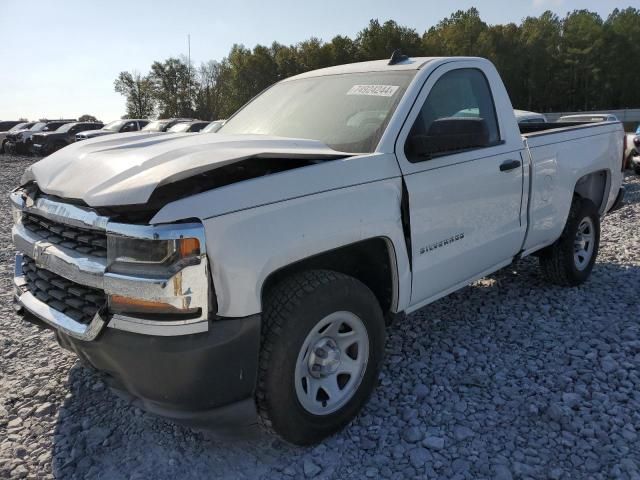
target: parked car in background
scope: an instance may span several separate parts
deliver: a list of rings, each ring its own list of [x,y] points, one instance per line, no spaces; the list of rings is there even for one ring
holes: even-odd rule
[[[635,133],[629,141],[631,145],[631,150],[628,154],[628,167],[633,169],[636,174],[640,175],[640,125],[638,125]]]
[[[63,125],[53,132],[44,132],[34,133],[31,138],[31,153],[38,155],[48,155],[76,141],[76,135],[82,131],[95,130],[105,126],[100,122],[74,122]]]
[[[614,115],[612,114],[575,114],[562,116],[556,121],[559,123],[574,123],[585,122],[590,123],[595,122],[612,121],[616,122],[620,120]]]
[[[205,128],[201,130],[201,133],[214,133],[218,131],[224,124],[226,121],[226,119],[220,119],[222,120],[218,120],[210,122]]]
[[[632,168],[636,174],[640,175],[640,156],[635,155],[637,156],[632,157],[630,161],[630,168]]]
[[[77,121],[74,119],[67,119],[65,120],[57,120],[37,122],[30,128],[26,130],[21,130],[7,135],[5,146],[5,150],[13,153],[24,154],[29,153],[31,144],[31,138],[33,134],[38,133],[53,132],[63,125]]]
[[[145,126],[141,131],[150,132],[165,132],[178,123],[189,122],[193,121],[195,119],[181,118],[174,118],[170,119],[161,119],[152,121]]]
[[[5,147],[6,137],[10,134],[12,134],[22,130],[27,130],[31,128],[37,122],[22,122],[24,123],[19,123],[15,125],[7,131],[0,131],[0,153],[5,153]]]
[[[535,112],[514,109],[514,113],[518,124],[532,124],[547,123],[548,121],[545,115]]]
[[[633,158],[639,155],[640,151],[640,137],[638,134],[638,130],[634,133],[625,133],[625,164],[626,168],[633,168]]]
[[[598,255],[601,219],[622,203],[623,130],[621,123],[518,125],[505,87],[492,62],[475,57],[408,58],[395,55],[392,59],[331,67],[285,79],[256,96],[214,135],[125,135],[72,145],[26,168],[21,185],[11,193],[14,224],[12,235],[17,251],[14,279],[16,303],[55,330],[58,343],[101,372],[112,387],[148,411],[192,424],[255,424],[258,415],[264,427],[295,444],[312,444],[348,425],[374,390],[385,354],[386,325],[519,259],[536,253],[547,281],[567,287],[580,285],[588,279]],[[607,287],[599,282],[589,287],[596,296]],[[455,117],[464,110],[476,116]]]
[[[20,120],[15,120],[13,121],[0,121],[0,133],[5,132],[11,129],[17,125],[24,122],[18,121]]]
[[[123,133],[140,131],[143,128],[149,123],[149,120],[143,119],[124,119],[111,122],[107,124],[100,129],[96,130],[90,130],[76,134],[76,141],[84,140],[100,136],[118,133]]]
[[[168,132],[173,133],[192,133],[199,132],[209,125],[210,122],[196,120],[191,122],[181,122],[176,124],[169,129],[168,128]]]

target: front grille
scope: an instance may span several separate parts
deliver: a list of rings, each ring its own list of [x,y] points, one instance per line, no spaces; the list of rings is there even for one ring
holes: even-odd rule
[[[26,282],[25,288],[38,299],[54,309],[81,323],[86,324],[90,323],[96,312],[106,304],[106,297],[102,290],[87,287],[68,280],[45,269],[37,267],[33,259],[24,255],[22,266],[23,272]]]
[[[55,222],[45,218],[29,213],[24,213],[22,220],[24,227],[42,238],[57,245],[77,251],[84,254],[105,258],[107,255],[107,240],[106,233],[94,230],[86,229]]]

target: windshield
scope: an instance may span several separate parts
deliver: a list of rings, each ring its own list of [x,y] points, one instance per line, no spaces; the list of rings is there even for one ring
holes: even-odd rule
[[[111,122],[110,123],[106,125],[101,129],[116,132],[118,132],[125,122],[124,120],[119,120]]]
[[[64,133],[69,131],[75,124],[73,123],[69,123],[61,126],[55,131],[57,132]]]
[[[38,122],[40,123],[36,123],[31,129],[33,131],[38,132],[36,131],[41,131],[46,127],[47,123],[43,122]]]
[[[178,123],[169,129],[168,132],[176,133],[180,132],[184,132],[188,131],[191,124],[189,123]]]
[[[357,153],[373,152],[393,112],[415,74],[415,70],[414,71],[376,72],[323,76],[282,82],[273,86],[254,99],[223,125],[219,132],[226,134],[257,134],[318,140],[336,150]]]
[[[59,123],[47,123],[43,129],[41,130],[44,132],[49,132],[54,131],[61,127],[63,125],[65,125],[65,123],[61,123],[57,122]]]
[[[145,126],[142,130],[143,131],[160,131],[170,122],[165,120],[163,121],[155,121],[151,122]]]
[[[14,132],[22,129],[29,128],[30,124],[26,123],[20,123],[11,128],[8,132]]]

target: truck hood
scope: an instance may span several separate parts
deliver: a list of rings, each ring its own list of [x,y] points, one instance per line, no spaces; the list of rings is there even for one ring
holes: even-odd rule
[[[24,172],[23,183],[35,181],[42,192],[63,198],[80,200],[92,207],[98,207],[145,204],[157,187],[253,157],[299,159],[341,158],[352,155],[333,150],[324,144],[313,140],[272,137],[262,135],[176,134],[152,132],[142,133],[136,132],[99,137],[75,143],[39,161]]]

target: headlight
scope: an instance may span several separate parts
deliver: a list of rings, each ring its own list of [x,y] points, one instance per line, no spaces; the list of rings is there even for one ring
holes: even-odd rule
[[[108,272],[135,277],[139,279],[147,278],[152,279],[161,278],[163,282],[168,279],[167,295],[154,296],[144,292],[144,282],[140,282],[141,291],[133,291],[122,294],[110,293],[108,299],[108,308],[112,313],[149,319],[163,320],[196,318],[207,313],[206,303],[202,304],[202,298],[207,298],[207,282],[199,297],[195,294],[196,285],[190,285],[189,276],[185,277],[182,271],[187,266],[201,264],[201,251],[199,238],[166,239],[158,240],[133,238],[116,235],[107,235],[107,250]]]
[[[170,276],[187,266],[199,263],[200,247],[199,240],[195,238],[187,238],[171,240],[160,240],[138,239],[108,235],[107,248],[108,272],[131,275],[158,276]]]

